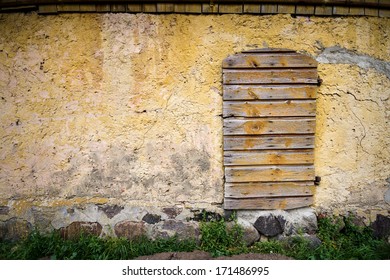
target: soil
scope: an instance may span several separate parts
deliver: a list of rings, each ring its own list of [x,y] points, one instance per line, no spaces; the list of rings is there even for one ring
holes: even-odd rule
[[[152,255],[146,256],[141,256],[135,260],[291,260],[293,259],[286,256],[276,254],[258,254],[252,253],[229,256],[229,257],[226,256],[214,258],[209,253],[202,251],[197,251],[190,252],[170,252],[160,253]]]

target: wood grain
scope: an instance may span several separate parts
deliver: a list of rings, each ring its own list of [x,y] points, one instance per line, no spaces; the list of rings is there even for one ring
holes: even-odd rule
[[[272,118],[244,119],[224,119],[224,135],[250,135],[271,134],[269,135],[278,134],[313,134],[315,131],[315,117],[309,118]]]
[[[275,149],[309,149],[314,148],[314,135],[302,135],[280,136],[276,136],[224,136],[224,151],[235,150],[252,150]]]
[[[282,209],[286,210],[293,209],[310,206],[313,202],[313,198],[312,195],[307,197],[292,197],[270,198],[257,198],[239,199],[225,198],[224,204],[224,208],[227,209],[255,210],[258,209],[264,210],[277,209]]]
[[[272,150],[254,151],[251,150],[247,151],[225,151],[224,156],[224,166],[236,165],[234,166],[240,165],[245,166],[252,165],[250,166],[263,165],[276,165],[280,164],[285,165],[296,164],[314,164],[314,154],[313,150]]]
[[[315,116],[316,112],[316,105],[315,101],[311,100],[298,101],[286,100],[280,101],[259,101],[229,102],[227,101],[223,103],[223,117],[247,117],[251,118],[256,117],[266,117],[281,116],[285,117],[308,116]]]
[[[223,89],[223,97],[225,101],[234,100],[263,100],[286,99],[315,99],[317,91],[317,86],[303,85],[260,85],[225,85]]]
[[[279,166],[225,166],[225,176],[226,182],[232,183],[235,182],[272,182],[297,181],[314,181],[314,167],[302,165],[303,166],[283,166],[277,165]]]
[[[283,196],[287,197],[296,196],[308,196],[313,195],[315,191],[315,187],[313,182],[276,182],[272,183],[268,182],[252,182],[248,183],[225,183],[225,197],[230,198],[260,198],[279,197]]]
[[[222,67],[231,69],[240,68],[254,68],[258,69],[263,68],[288,68],[317,67],[317,62],[312,58],[308,56],[303,55],[296,53],[255,53],[257,54],[249,53],[241,53],[229,57],[223,60]]]
[[[246,70],[238,69],[223,69],[223,83],[226,84],[273,84],[271,83],[281,84],[285,83],[290,84],[302,83],[317,84],[318,82],[317,70],[310,68],[292,69],[287,69],[244,69]]]

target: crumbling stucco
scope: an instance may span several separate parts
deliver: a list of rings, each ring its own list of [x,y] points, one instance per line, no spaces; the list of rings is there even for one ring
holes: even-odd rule
[[[388,214],[389,208],[384,199],[388,186],[385,180],[390,177],[389,96],[390,18],[343,18],[291,17],[287,15],[260,16],[242,15],[215,15],[81,14],[40,16],[33,14],[0,14],[0,207],[8,211],[0,211],[0,220],[19,217],[33,223],[43,219],[42,224],[60,228],[75,221],[96,222],[112,226],[123,220],[139,220],[149,211],[141,209],[179,207],[221,212],[223,200],[221,62],[230,54],[257,47],[273,47],[290,48],[317,58],[319,75],[323,82],[319,89],[318,99],[315,161],[316,173],[323,178],[315,194],[315,209],[327,211],[358,211],[365,215]],[[102,214],[102,205],[119,205],[123,210],[110,218]],[[103,234],[109,229],[104,225]]]

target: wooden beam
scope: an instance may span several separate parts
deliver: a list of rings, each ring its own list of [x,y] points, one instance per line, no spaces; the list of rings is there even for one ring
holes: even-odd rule
[[[224,151],[224,166],[243,166],[276,165],[288,165],[295,164],[293,165],[304,164],[314,164],[314,150],[266,150],[258,151],[248,150],[246,151]]]
[[[317,86],[311,85],[264,85],[260,86],[246,85],[224,85],[223,96],[224,100],[263,100],[286,99],[315,99],[317,92]]]
[[[226,182],[230,183],[239,182],[266,182],[299,181],[314,181],[314,166],[310,165],[290,166],[274,165],[276,166],[225,166],[225,176]]]
[[[292,197],[270,198],[257,198],[241,199],[237,199],[225,198],[224,204],[224,208],[234,210],[234,209],[249,210],[259,210],[282,209],[286,210],[300,208],[309,206],[313,204],[313,196],[308,196],[306,197]]]
[[[253,150],[283,149],[314,149],[314,135],[291,135],[289,136],[224,136],[224,151],[234,150],[236,151]]]
[[[267,134],[271,135],[280,134],[313,134],[315,131],[315,118],[314,117],[310,118],[272,118],[244,119],[224,119],[224,135],[256,135]]]
[[[259,69],[252,70],[250,69],[246,70],[236,69],[238,70],[226,69],[223,70],[223,83],[226,84],[279,84],[283,83],[292,84],[302,83],[317,84],[318,82],[318,78],[317,69],[313,68],[302,68],[298,69],[265,69],[267,70]]]

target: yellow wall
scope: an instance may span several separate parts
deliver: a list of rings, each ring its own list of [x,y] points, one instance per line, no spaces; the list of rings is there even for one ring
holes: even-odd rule
[[[82,14],[39,16],[35,14],[0,14],[0,205],[9,207],[8,216],[25,216],[32,207],[55,207],[63,205],[112,204],[145,207],[163,207],[176,205],[220,211],[223,200],[221,62],[230,54],[257,47],[274,47],[289,48],[319,59],[318,71],[323,83],[318,89],[315,173],[323,178],[315,196],[315,208],[320,211],[340,212],[357,211],[362,214],[387,213],[390,207],[384,200],[384,194],[389,189],[390,165],[389,104],[390,88],[390,19],[383,18],[349,17],[339,18],[301,17],[293,18],[287,15],[260,16],[240,15],[212,15]]]

